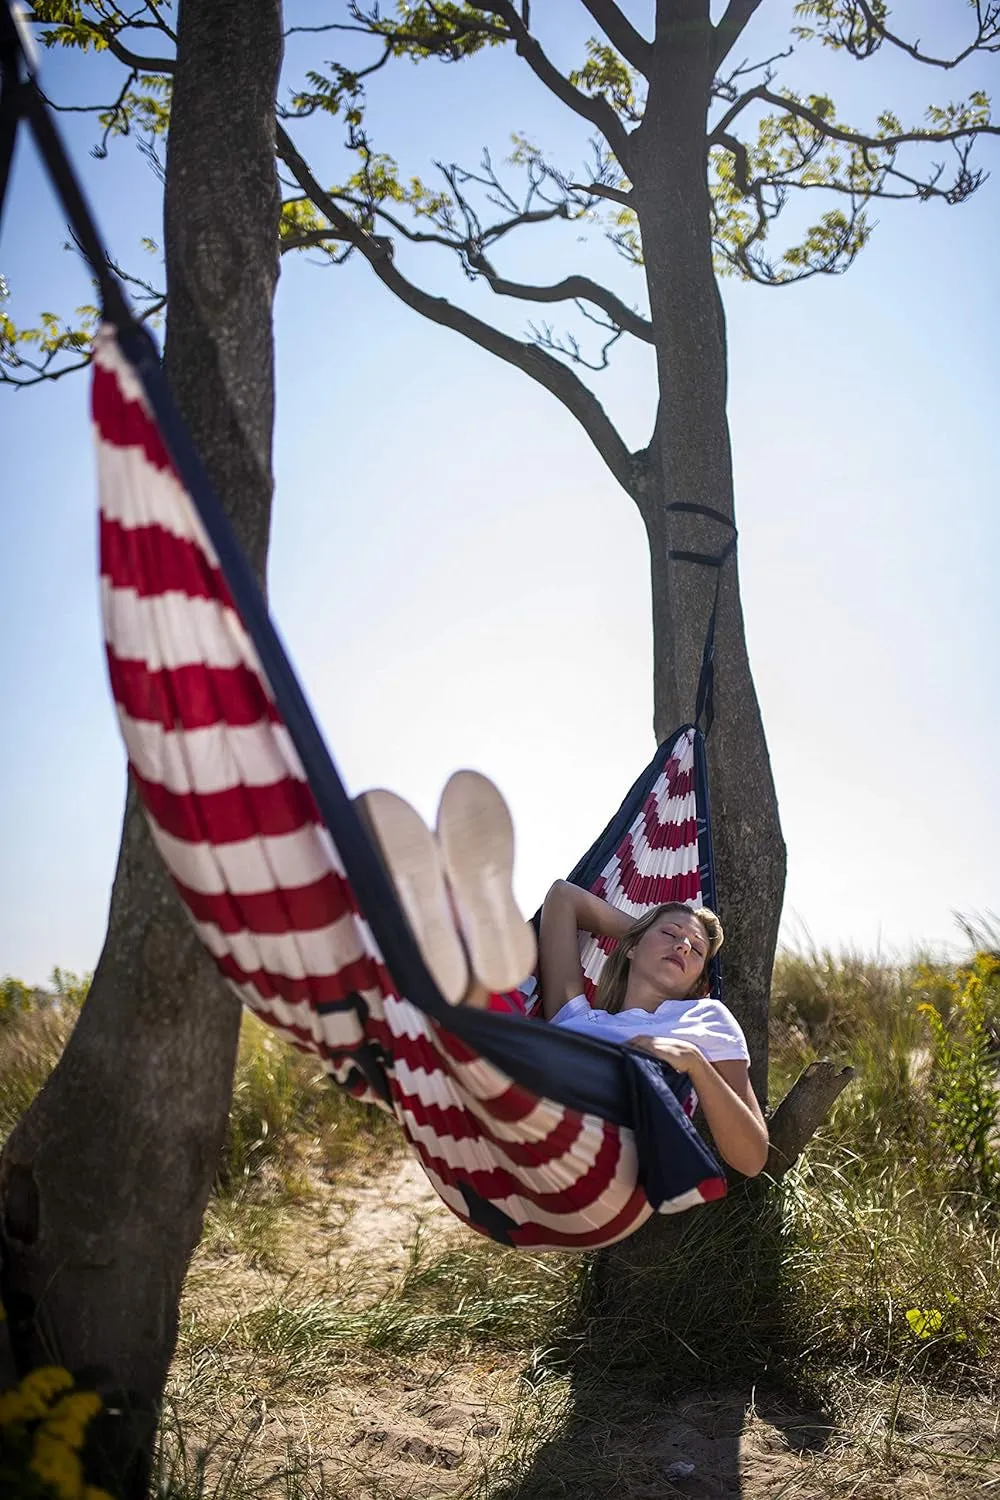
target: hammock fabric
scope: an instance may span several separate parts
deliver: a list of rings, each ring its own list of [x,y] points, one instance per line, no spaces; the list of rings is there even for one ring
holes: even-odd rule
[[[588,1248],[611,1243],[636,1229],[654,1209],[674,1212],[724,1194],[726,1180],[684,1111],[693,1102],[688,1080],[633,1052],[529,1020],[449,1007],[436,992],[315,728],[242,556],[212,495],[181,480],[179,459],[194,460],[172,411],[170,451],[157,420],[170,398],[146,337],[103,329],[94,356],[93,405],[99,472],[101,590],[110,679],[134,780],[155,840],[200,937],[240,1000],[359,1099],[392,1109],[442,1200],[460,1217],[502,1242],[537,1248]],[[696,783],[704,752],[699,731],[687,726],[662,748],[601,838],[570,877],[635,915],[666,899],[701,904],[711,880],[706,809],[699,813]],[[605,953],[596,941],[583,951],[589,990],[597,979]]]
[[[449,1007],[427,972],[392,887],[333,765],[247,565],[173,405],[152,340],[134,321],[35,75],[9,0],[0,0],[0,213],[18,124],[26,119],[81,249],[100,287],[106,322],[95,343],[93,366],[93,412],[99,471],[101,592],[110,679],[134,781],[157,845],[202,942],[241,1001],[353,1095],[394,1113],[441,1198],[463,1220],[502,1243],[535,1248],[594,1248],[627,1236],[655,1211],[675,1212],[724,1195],[726,1178],[688,1118],[695,1102],[688,1078],[629,1049],[516,1016]],[[601,837],[568,878],[637,915],[663,899],[715,904],[703,736],[687,725],[662,745]],[[695,719],[710,726],[713,614],[707,637]],[[583,951],[589,994],[605,954],[596,942]],[[718,568],[726,556],[673,555]]]

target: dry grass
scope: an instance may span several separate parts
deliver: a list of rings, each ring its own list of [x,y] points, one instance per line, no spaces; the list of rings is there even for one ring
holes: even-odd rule
[[[0,1145],[5,1140],[59,1060],[76,1019],[76,1011],[67,1008],[45,1007],[28,1011],[0,1025]]]
[[[388,1122],[316,1080],[314,1067],[249,1020],[244,1028],[230,1130],[201,1245],[188,1277],[158,1461],[159,1500],[339,1500],[362,1495],[377,1500],[538,1500],[742,1495],[745,1500],[928,1500],[1000,1493],[996,1395],[1000,1370],[1000,1218],[997,1205],[954,1192],[930,1133],[927,1038],[914,1005],[929,996],[947,1007],[947,972],[809,952],[781,956],[774,975],[773,1094],[816,1054],[850,1058],[860,1075],[780,1191],[753,1190],[685,1218],[681,1246],[650,1274],[640,1315],[618,1324],[592,1298],[591,1261],[509,1253],[471,1235],[444,1211]],[[8,1131],[60,1053],[72,1016],[49,1007],[0,1026],[0,1136]]]

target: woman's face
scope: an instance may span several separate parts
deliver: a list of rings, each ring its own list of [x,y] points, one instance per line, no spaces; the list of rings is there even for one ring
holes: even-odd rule
[[[700,922],[692,915],[678,911],[670,911],[662,914],[642,936],[632,951],[630,958],[631,974],[650,985],[666,999],[688,997],[697,984],[706,963],[708,952],[708,939]]]

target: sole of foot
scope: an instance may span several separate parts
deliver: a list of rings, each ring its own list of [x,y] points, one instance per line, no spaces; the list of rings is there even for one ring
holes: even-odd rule
[[[488,991],[503,992],[516,988],[534,969],[538,951],[533,927],[522,919],[513,895],[514,832],[510,812],[494,783],[475,771],[457,771],[445,785],[438,812],[437,838],[473,974]]]
[[[411,805],[392,791],[374,788],[357,799],[358,810],[372,832],[426,966],[445,999],[453,1005],[461,1002],[469,985],[469,969],[462,943],[457,931],[437,840]]]

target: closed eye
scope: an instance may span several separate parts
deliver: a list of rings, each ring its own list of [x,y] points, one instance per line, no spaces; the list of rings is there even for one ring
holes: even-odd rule
[[[707,949],[696,940],[694,941],[688,939],[692,952],[702,959],[706,957]],[[670,927],[664,927],[660,932],[670,938],[677,938],[685,936],[680,930]]]

